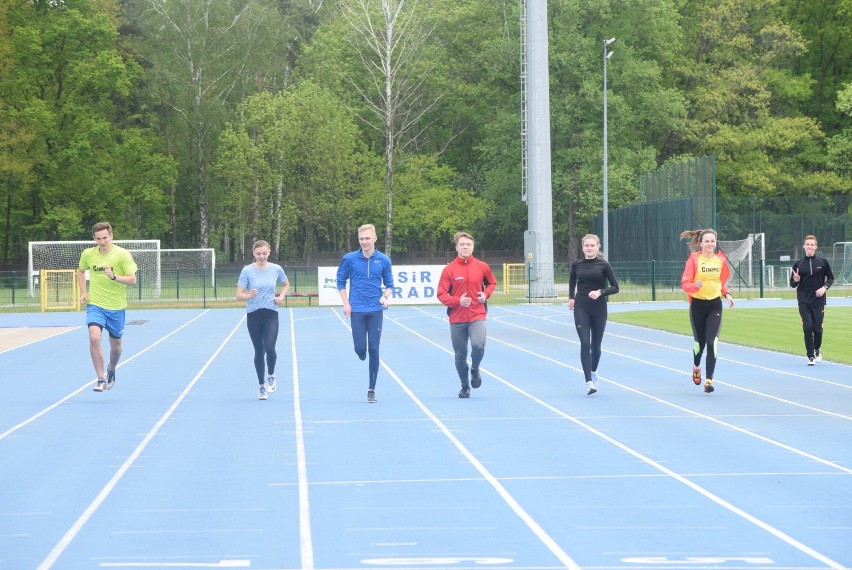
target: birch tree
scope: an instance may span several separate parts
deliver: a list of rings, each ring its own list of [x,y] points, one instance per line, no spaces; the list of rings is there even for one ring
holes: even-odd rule
[[[177,140],[173,147],[177,153],[187,153],[182,158],[183,172],[177,190],[188,194],[184,206],[196,210],[185,214],[185,218],[197,225],[197,236],[190,241],[208,248],[211,228],[211,165],[216,138],[223,127],[226,114],[242,97],[245,84],[253,82],[257,74],[256,58],[262,58],[270,36],[264,31],[275,25],[277,12],[261,0],[142,0],[146,10],[147,43],[145,56],[152,65],[152,88],[165,113],[173,116],[178,124],[169,128]]]
[[[394,175],[401,153],[414,145],[422,131],[422,119],[437,103],[441,96],[430,97],[424,85],[434,65],[423,58],[424,47],[434,31],[435,23],[432,13],[435,3],[418,0],[340,0],[343,15],[353,32],[347,39],[366,72],[366,80],[353,74],[346,79],[357,91],[365,103],[365,111],[355,113],[363,123],[380,133],[384,147],[386,208],[385,251],[391,255],[393,248],[394,198]]]

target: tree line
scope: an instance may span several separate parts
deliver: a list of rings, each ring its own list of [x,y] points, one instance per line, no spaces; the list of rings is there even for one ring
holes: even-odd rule
[[[254,238],[267,239],[280,259],[298,260],[357,248],[353,233],[361,223],[374,223],[388,252],[449,250],[453,231],[466,228],[491,249],[520,248],[526,227],[526,206],[521,200],[520,5],[516,0],[8,0],[0,4],[0,196],[2,200],[2,266],[13,266],[25,260],[28,241],[86,239],[95,221],[111,220],[119,238],[161,239],[165,247],[215,247],[225,262],[246,260]],[[602,207],[602,40],[616,38],[608,68],[608,190],[611,209],[638,201],[638,175],[690,156],[716,154],[719,210],[786,196],[809,196],[846,215],[852,184],[852,0],[548,0],[554,227],[555,250],[578,255],[580,239]]]

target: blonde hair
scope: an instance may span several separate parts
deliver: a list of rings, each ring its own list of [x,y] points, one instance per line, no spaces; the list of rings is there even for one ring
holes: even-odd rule
[[[809,240],[813,240],[818,246],[818,242],[817,239],[814,235],[810,235],[810,234],[804,237],[803,243]]]
[[[271,252],[271,247],[270,245],[267,241],[263,240],[257,240],[253,242],[252,249],[253,252],[257,249],[261,247],[266,247],[270,249]]]
[[[365,224],[361,226],[358,229],[357,233],[359,234],[365,231],[371,231],[373,235],[377,235],[375,226],[372,224]]]
[[[458,244],[459,239],[460,239],[464,238],[469,239],[473,242],[476,242],[475,241],[472,235],[466,232],[459,231],[454,234],[453,239],[455,244]]]
[[[701,242],[705,234],[709,233],[713,234],[718,240],[718,235],[715,230],[708,228],[709,229],[689,230],[683,231],[680,235],[680,239],[690,239],[689,245],[691,250],[699,251]]]
[[[590,233],[583,236],[581,240],[581,248],[587,239],[591,239],[595,240],[599,248],[601,247],[601,242],[599,236]],[[597,253],[597,258],[604,258],[603,254],[599,249]]]

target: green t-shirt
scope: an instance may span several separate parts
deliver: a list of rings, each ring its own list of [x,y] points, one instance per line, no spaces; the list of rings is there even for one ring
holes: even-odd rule
[[[112,267],[115,276],[124,276],[131,275],[137,272],[138,267],[129,251],[113,244],[110,251],[105,254],[101,254],[98,245],[84,250],[80,258],[79,267],[81,271],[89,271],[88,302],[104,309],[113,310],[126,309],[126,285],[111,280],[104,271],[104,267]]]

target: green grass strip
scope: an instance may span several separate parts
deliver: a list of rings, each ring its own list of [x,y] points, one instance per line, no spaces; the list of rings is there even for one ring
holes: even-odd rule
[[[725,304],[720,341],[798,355],[804,359],[806,354],[800,316],[796,307],[729,309]],[[827,361],[852,364],[852,307],[834,307],[827,305],[825,314],[823,343],[821,351]],[[609,320],[617,322],[692,336],[687,308],[654,311],[610,312]]]

